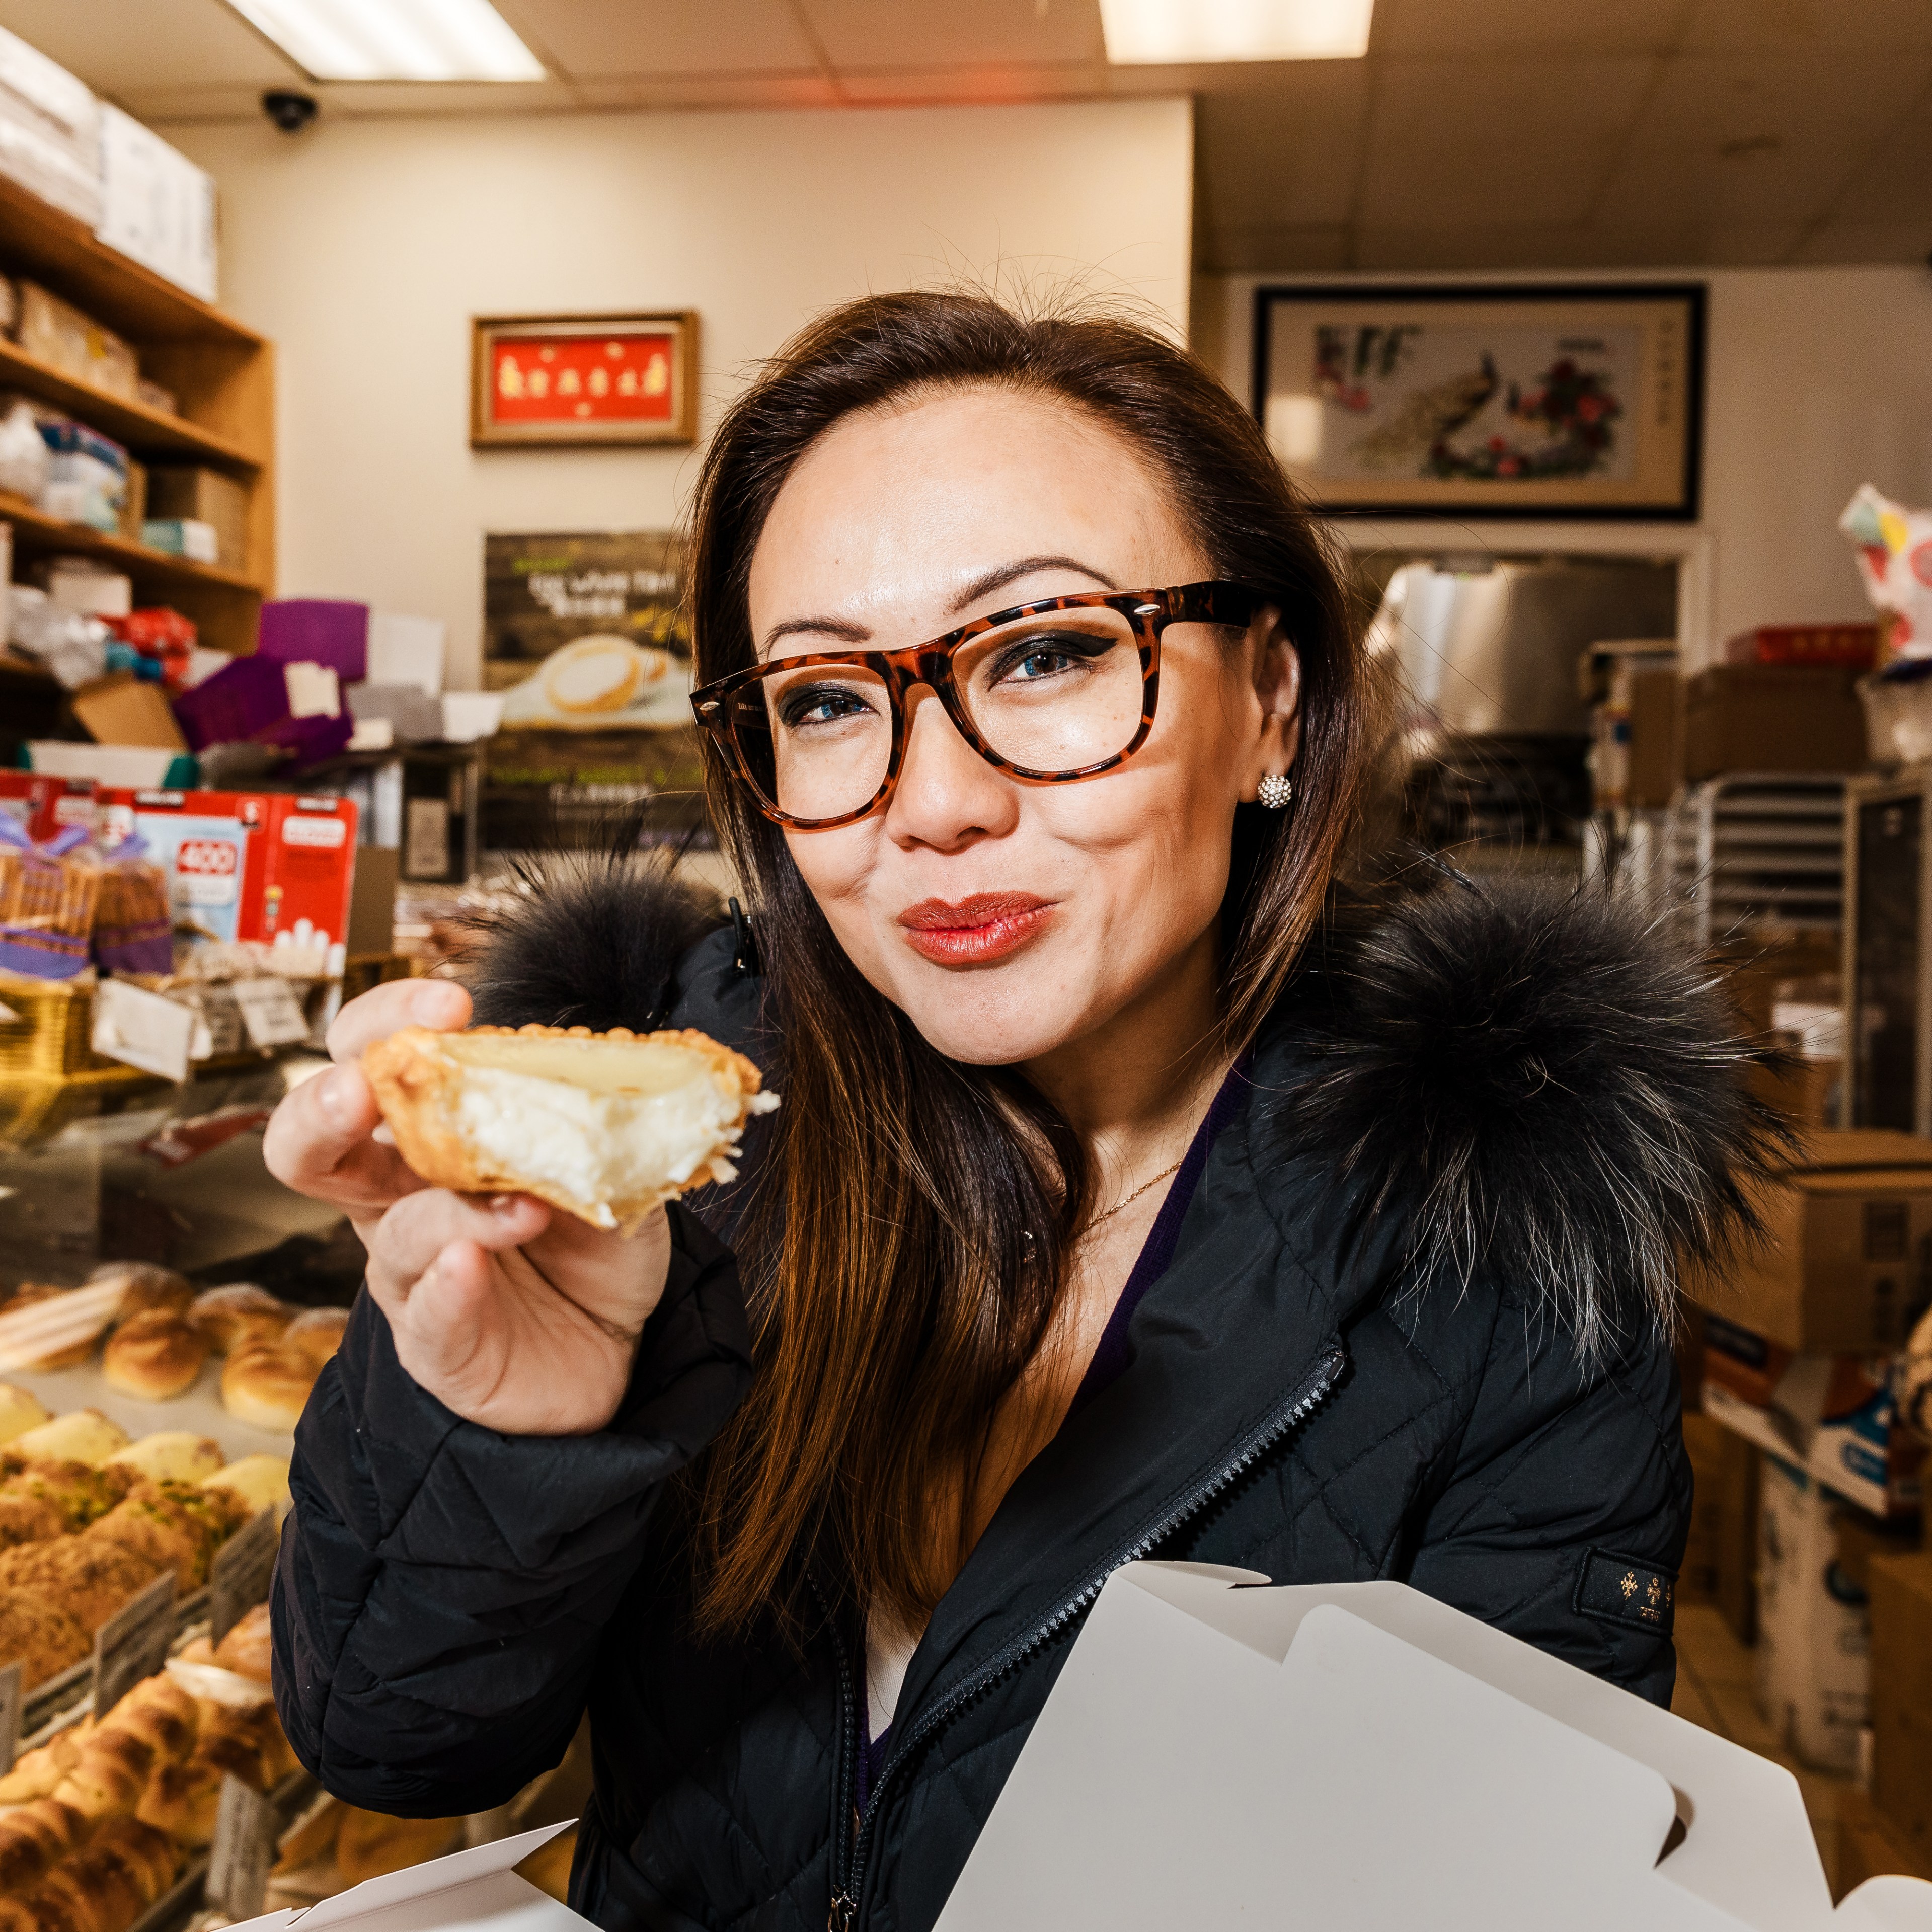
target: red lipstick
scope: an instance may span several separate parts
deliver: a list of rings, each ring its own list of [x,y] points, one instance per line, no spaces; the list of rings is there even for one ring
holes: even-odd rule
[[[926,958],[942,965],[979,965],[1005,958],[1028,944],[1043,930],[1054,909],[1052,903],[1025,892],[975,894],[956,903],[932,898],[909,908],[898,916],[910,945]]]

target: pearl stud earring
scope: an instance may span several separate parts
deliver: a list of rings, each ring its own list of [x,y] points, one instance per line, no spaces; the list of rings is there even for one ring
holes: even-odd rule
[[[1293,796],[1292,779],[1284,775],[1269,774],[1259,779],[1257,790],[1257,801],[1264,809],[1279,810],[1286,808]]]

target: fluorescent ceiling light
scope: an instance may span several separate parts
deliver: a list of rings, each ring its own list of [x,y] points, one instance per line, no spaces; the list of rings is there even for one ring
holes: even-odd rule
[[[231,4],[315,81],[453,81],[529,82],[544,79],[544,70],[488,0],[230,0]]]
[[[1107,56],[1113,64],[1180,64],[1361,57],[1366,52],[1373,0],[1100,0]]]

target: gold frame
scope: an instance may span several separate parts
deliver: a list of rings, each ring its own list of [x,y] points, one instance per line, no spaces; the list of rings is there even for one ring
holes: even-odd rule
[[[695,310],[480,316],[472,318],[470,443],[472,448],[543,448],[689,446],[696,440],[698,317]],[[599,422],[577,426],[566,423],[504,424],[491,419],[489,374],[491,349],[498,340],[520,335],[596,334],[615,330],[648,331],[674,335],[671,416],[665,423]]]

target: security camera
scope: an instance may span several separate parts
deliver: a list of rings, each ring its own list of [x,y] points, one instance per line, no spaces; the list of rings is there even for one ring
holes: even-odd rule
[[[270,89],[261,96],[261,107],[271,123],[283,134],[294,135],[301,133],[316,118],[319,104],[311,94],[291,89]]]

